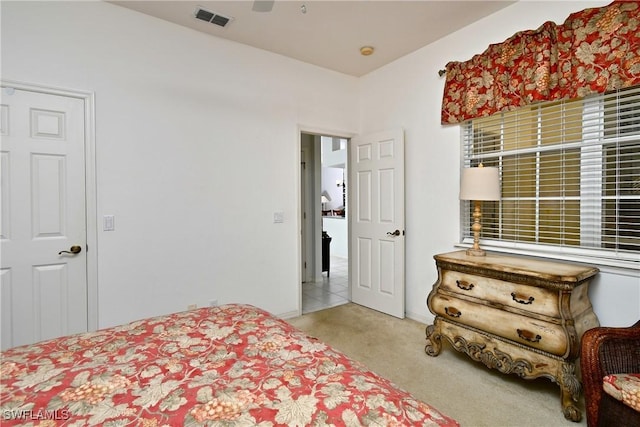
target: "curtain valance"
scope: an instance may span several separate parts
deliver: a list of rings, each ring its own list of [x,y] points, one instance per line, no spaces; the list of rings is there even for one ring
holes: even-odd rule
[[[465,62],[449,62],[446,67],[446,80],[443,99],[441,120],[442,124],[457,123],[474,118],[487,116],[502,111],[510,110],[539,101],[570,99],[640,84],[640,1],[615,1],[608,6],[588,9],[570,15],[561,26],[548,21],[537,29],[517,33],[503,43],[490,45],[486,51]]]

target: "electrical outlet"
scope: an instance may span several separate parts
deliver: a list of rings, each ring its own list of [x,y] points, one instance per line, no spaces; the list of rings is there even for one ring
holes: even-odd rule
[[[216,299],[212,300],[209,301],[209,306],[212,307],[218,306],[218,300]]]
[[[187,307],[188,310],[193,310],[197,308],[197,304],[189,304]]]

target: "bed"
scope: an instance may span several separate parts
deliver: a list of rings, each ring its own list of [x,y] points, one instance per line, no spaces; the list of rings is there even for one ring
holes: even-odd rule
[[[204,308],[136,321],[126,325],[51,340],[6,350],[0,358],[2,425],[145,426],[183,425],[188,426],[305,426],[309,425],[384,426],[458,426],[456,421],[414,397],[340,352],[298,330],[288,323],[252,305],[231,304],[217,307]]]

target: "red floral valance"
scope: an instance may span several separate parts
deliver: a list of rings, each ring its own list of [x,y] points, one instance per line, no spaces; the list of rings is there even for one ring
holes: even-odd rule
[[[561,26],[548,21],[537,29],[517,33],[503,43],[490,45],[486,51],[465,62],[449,62],[446,67],[446,80],[443,99],[441,120],[443,124],[457,123],[474,118],[487,116],[502,111],[510,110],[539,101],[578,98],[593,93],[599,93],[640,84],[640,1],[616,1],[606,7],[587,9],[570,15]]]

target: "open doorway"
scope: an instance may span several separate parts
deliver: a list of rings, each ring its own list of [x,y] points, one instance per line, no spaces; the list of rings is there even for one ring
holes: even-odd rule
[[[348,203],[347,185],[348,169],[348,138],[303,132],[300,139],[301,143],[301,244],[302,312],[307,313],[343,304],[350,302],[348,251],[348,219],[347,215]]]

